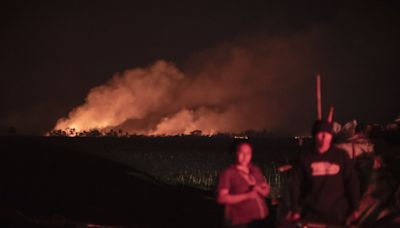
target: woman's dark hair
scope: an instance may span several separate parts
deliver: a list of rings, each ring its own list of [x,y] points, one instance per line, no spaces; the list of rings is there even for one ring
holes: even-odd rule
[[[237,151],[242,144],[247,144],[253,147],[252,144],[249,139],[239,138],[234,138],[229,147],[228,153],[234,158],[236,154]]]

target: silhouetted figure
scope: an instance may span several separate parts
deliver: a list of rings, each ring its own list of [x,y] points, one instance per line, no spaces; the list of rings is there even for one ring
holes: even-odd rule
[[[232,151],[235,155],[235,163],[231,165],[221,173],[217,190],[217,197],[218,203],[225,205],[225,219],[227,227],[265,227],[265,220],[268,214],[268,209],[264,198],[269,194],[270,188],[265,179],[260,169],[255,165],[251,163],[252,157],[252,147],[249,142],[244,140],[244,141],[236,141],[232,147]]]
[[[364,194],[368,187],[373,170],[379,168],[381,162],[380,157],[375,155],[374,149],[374,145],[368,137],[367,127],[360,123],[356,124],[354,134],[349,136],[346,140],[336,145],[339,149],[346,151],[350,158],[354,160],[355,168],[358,174],[359,179],[360,183],[361,194]]]

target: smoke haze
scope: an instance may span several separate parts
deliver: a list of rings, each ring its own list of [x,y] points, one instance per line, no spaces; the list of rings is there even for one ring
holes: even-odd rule
[[[39,4],[20,1],[5,2],[1,8],[2,35],[0,39],[0,135],[12,128],[17,134],[42,135],[51,130],[72,127],[80,130],[98,128],[104,131],[119,129],[142,134],[168,134],[187,133],[198,129],[206,133],[224,131],[235,132],[251,129],[263,129],[282,135],[307,134],[315,117],[314,78],[318,71],[322,77],[323,109],[325,117],[330,104],[335,106],[335,120],[342,123],[354,119],[366,123],[390,123],[400,112],[398,103],[400,76],[399,60],[400,41],[400,6],[399,1],[267,1],[193,2],[189,1],[177,3],[162,1],[98,1],[94,4],[83,1],[73,4],[61,1],[43,1]]]
[[[313,119],[313,93],[308,89],[313,87],[313,80],[316,73],[316,65],[323,56],[325,46],[321,43],[325,35],[322,29],[308,31],[286,38],[263,35],[252,36],[225,43],[192,56],[182,68],[178,68],[174,63],[160,60],[146,67],[131,69],[117,74],[105,84],[91,89],[83,104],[73,109],[66,118],[59,119],[54,129],[62,129],[73,128],[79,131],[95,129],[103,130],[114,129],[121,129],[130,133],[153,135],[165,135],[188,134],[195,130],[200,130],[205,134],[213,134],[219,132],[239,133],[249,129],[291,133],[303,133],[310,122],[292,124],[299,119]],[[300,108],[309,112],[295,113]]]

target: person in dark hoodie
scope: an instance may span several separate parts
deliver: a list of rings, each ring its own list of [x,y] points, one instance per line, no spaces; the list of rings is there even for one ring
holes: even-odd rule
[[[302,220],[308,222],[322,223],[333,225],[342,225],[357,220],[359,214],[357,210],[360,192],[359,187],[359,182],[351,160],[347,153],[333,146],[332,141],[333,135],[332,124],[326,121],[319,120],[314,125],[312,129],[312,133],[314,141],[314,147],[307,151],[304,151],[300,157],[299,162],[294,174],[292,192],[293,198],[292,221]]]

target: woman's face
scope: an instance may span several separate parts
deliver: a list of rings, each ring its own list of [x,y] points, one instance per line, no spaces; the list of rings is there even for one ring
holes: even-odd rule
[[[248,166],[250,164],[252,157],[252,149],[250,145],[246,143],[239,145],[236,155],[237,155],[237,163],[244,166]]]

